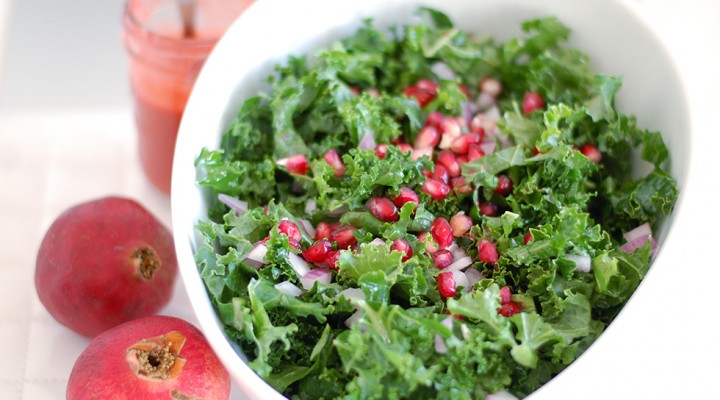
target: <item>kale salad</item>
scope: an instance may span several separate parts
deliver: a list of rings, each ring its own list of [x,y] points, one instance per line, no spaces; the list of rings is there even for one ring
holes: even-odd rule
[[[506,41],[472,35],[458,28],[441,10],[420,8],[424,23],[381,30],[367,19],[356,32],[311,55],[290,56],[268,79],[270,89],[245,101],[216,149],[202,149],[196,159],[197,182],[213,195],[208,217],[195,226],[203,240],[196,250],[197,267],[228,336],[243,351],[252,369],[280,392],[293,399],[469,399],[526,397],[573,362],[609,325],[647,273],[657,245],[652,233],[671,212],[679,192],[675,181],[666,171],[670,155],[659,133],[639,127],[635,118],[614,108],[622,78],[594,73],[588,56],[567,44],[571,31],[553,16],[525,21],[520,36]],[[639,158],[649,173],[634,172],[632,158]]]

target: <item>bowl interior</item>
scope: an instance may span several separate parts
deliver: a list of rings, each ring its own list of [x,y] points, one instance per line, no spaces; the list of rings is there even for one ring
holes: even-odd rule
[[[181,273],[202,330],[240,387],[251,396],[264,399],[283,398],[253,372],[226,338],[208,298],[193,258],[196,240],[194,228],[197,221],[206,218],[206,194],[195,183],[194,161],[202,147],[216,148],[220,138],[244,100],[265,87],[265,80],[277,63],[285,63],[288,55],[307,54],[355,31],[364,17],[373,17],[381,28],[414,21],[418,6],[423,5],[437,8],[447,13],[460,28],[481,35],[492,35],[501,40],[520,34],[520,23],[530,18],[555,15],[572,30],[570,44],[589,54],[595,71],[623,77],[623,87],[617,97],[618,110],[637,116],[639,126],[661,132],[671,153],[672,163],[670,172],[677,179],[682,198],[689,159],[690,125],[685,93],[672,58],[653,28],[630,1],[614,0],[571,1],[551,0],[540,2],[529,0],[368,0],[360,2],[342,2],[330,0],[263,0],[250,7],[234,24],[219,43],[202,70],[190,99],[181,125],[174,162],[172,193],[173,226]],[[664,267],[662,253],[673,244],[666,239],[673,217],[666,219],[657,235],[662,246],[651,270]],[[613,324],[622,319],[621,314]]]

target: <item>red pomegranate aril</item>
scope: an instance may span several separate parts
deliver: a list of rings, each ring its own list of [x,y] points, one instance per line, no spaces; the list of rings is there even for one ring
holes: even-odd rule
[[[432,126],[438,128],[441,124],[444,118],[445,118],[440,112],[436,111],[431,111],[428,115],[425,122],[425,126]]]
[[[501,174],[497,176],[498,182],[495,192],[496,193],[503,196],[507,195],[511,193],[513,186],[513,182],[507,175]]]
[[[480,261],[488,263],[496,263],[499,257],[497,249],[495,245],[491,242],[487,240],[483,239],[478,245],[478,257]]]
[[[458,85],[459,89],[465,94],[468,99],[472,97],[472,95],[468,87],[464,85]]]
[[[580,152],[594,163],[600,163],[602,159],[602,153],[598,149],[598,148],[593,145],[589,144],[585,144],[580,148]]]
[[[444,269],[451,265],[453,261],[453,253],[445,249],[441,249],[431,254],[431,256],[436,266],[440,269]]]
[[[301,245],[300,242],[292,238],[288,238],[288,244],[292,247],[296,249],[301,251],[303,250]]]
[[[417,100],[421,107],[425,107],[428,103],[434,99],[437,93],[437,84],[429,80],[421,79],[413,86],[409,87],[404,90],[404,94],[407,96],[413,97]]]
[[[390,248],[391,251],[397,251],[404,254],[402,261],[404,262],[408,260],[412,257],[414,253],[412,248],[408,241],[402,238],[396,238],[393,242]]]
[[[449,182],[449,175],[447,169],[443,166],[439,164],[435,165],[432,176],[435,179],[443,182],[446,184],[450,183]]]
[[[462,236],[469,231],[472,226],[472,219],[464,213],[465,212],[460,211],[452,217],[449,222],[453,232],[453,236],[458,237]]]
[[[450,182],[451,187],[459,194],[467,194],[472,193],[473,189],[471,184],[467,182],[464,176],[457,176],[459,177],[452,178]]]
[[[485,154],[483,150],[477,145],[473,144],[472,143],[469,147],[467,155],[469,161],[471,162],[481,158],[485,156]]]
[[[400,187],[400,193],[394,197],[393,202],[398,208],[402,208],[403,205],[409,202],[415,203],[416,208],[419,203],[419,196],[411,189],[407,187]]]
[[[440,134],[435,126],[429,125],[431,126],[426,126],[421,129],[416,138],[414,144],[414,148],[418,149],[430,147],[435,147],[439,142],[440,138]]]
[[[386,157],[387,153],[387,145],[385,144],[377,144],[375,148],[375,153],[378,158],[383,159]]]
[[[431,196],[434,200],[443,200],[450,193],[451,189],[449,185],[439,180],[432,178],[428,178],[422,185],[423,192]]]
[[[331,234],[336,227],[331,224],[327,222],[321,222],[317,225],[314,239],[316,240],[329,239]]]
[[[322,239],[310,246],[302,252],[303,258],[307,261],[313,263],[319,263],[325,261],[328,255],[332,250],[332,245],[330,241],[326,239]]]
[[[439,250],[435,242],[432,238],[432,236],[428,235],[428,232],[421,232],[418,236],[418,241],[425,244],[425,248],[427,252],[428,253],[432,255],[433,254]]]
[[[398,208],[395,205],[390,199],[383,197],[374,197],[369,200],[368,205],[369,210],[375,217],[384,222],[396,222],[399,218]]]
[[[497,215],[499,210],[498,206],[493,203],[489,202],[483,202],[478,205],[479,211],[480,214],[486,216],[493,217]]]
[[[345,173],[346,167],[341,158],[339,154],[336,149],[331,149],[326,152],[324,156],[324,160],[336,171],[334,175],[336,177],[340,177]]]
[[[443,165],[447,170],[450,177],[456,177],[460,175],[461,171],[461,165],[459,164],[455,155],[452,151],[444,150],[439,153],[437,160],[437,164]]]
[[[457,159],[459,164],[461,165],[465,164],[469,162],[469,157],[468,159],[467,154],[460,154],[462,155],[457,155]]]
[[[469,150],[471,144],[476,144],[480,142],[481,138],[479,134],[475,133],[469,133],[462,135],[453,141],[451,145],[450,150],[458,154],[467,154]]]
[[[502,84],[498,80],[494,78],[489,77],[483,79],[480,83],[480,88],[481,92],[486,93],[494,98],[498,97],[502,91]]]
[[[422,157],[425,156],[432,160],[434,149],[433,147],[427,147],[423,148],[416,148],[412,150],[411,155],[411,160],[416,161]]]
[[[533,240],[533,236],[531,232],[529,232],[525,234],[523,238],[524,244],[526,244],[526,245],[532,241]]]
[[[410,153],[413,151],[413,147],[410,145],[406,143],[401,143],[397,144],[397,146],[399,149],[401,153]]]
[[[293,239],[298,242],[302,240],[302,234],[300,230],[296,224],[289,220],[283,218],[278,225],[278,232],[285,234],[288,238]]]
[[[510,317],[522,311],[522,306],[518,303],[514,301],[510,301],[500,306],[498,310],[498,314],[506,317]]]
[[[443,217],[437,217],[432,223],[430,228],[430,232],[438,246],[438,248],[443,249],[448,247],[452,244],[454,239],[453,234],[452,228],[447,220]]]
[[[511,301],[512,299],[512,294],[509,287],[508,286],[504,286],[499,289],[500,303],[501,305],[505,304]]]
[[[307,173],[309,170],[308,164],[308,160],[306,156],[302,154],[298,154],[277,161],[277,164],[283,166],[291,173],[298,174],[302,175]]]
[[[357,242],[357,238],[353,235],[356,228],[349,226],[344,226],[332,232],[330,236],[330,240],[337,243],[339,249],[346,249],[353,245]]]
[[[522,111],[524,115],[530,115],[533,111],[544,108],[545,103],[543,98],[536,92],[532,91],[525,93],[522,104]]]
[[[456,287],[456,283],[451,272],[443,272],[438,275],[438,287],[440,294],[444,297],[449,298],[454,297],[457,293]]]
[[[325,264],[330,268],[334,270],[339,270],[337,263],[340,255],[340,250],[335,250],[329,252],[324,261]]]

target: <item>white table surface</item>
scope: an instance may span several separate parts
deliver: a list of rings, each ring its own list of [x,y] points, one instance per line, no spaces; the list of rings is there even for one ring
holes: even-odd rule
[[[33,283],[35,255],[45,230],[60,212],[80,202],[112,194],[124,195],[137,199],[170,227],[169,199],[149,186],[140,171],[129,104],[107,107],[91,107],[94,99],[66,92],[67,100],[53,106],[0,108],[0,290],[0,355],[0,399],[63,400],[68,375],[75,359],[89,342],[56,323],[38,302]],[[652,308],[630,307],[624,312],[633,331],[620,338],[611,328],[607,338],[617,342],[617,347],[593,357],[595,365],[589,365],[581,358],[582,368],[568,368],[564,386],[549,384],[538,399],[720,399],[720,346],[717,342],[718,283],[720,279],[720,262],[717,255],[718,199],[720,194],[716,153],[720,148],[719,131],[716,121],[720,104],[720,56],[720,2],[713,0],[642,0],[648,13],[661,23],[672,52],[678,55],[678,65],[685,75],[694,115],[693,172],[682,217],[673,229],[688,233],[677,239],[686,245],[687,253],[673,255],[676,272],[653,275],[654,283],[643,288],[641,300]],[[13,16],[8,0],[0,0],[0,74],[3,70],[3,49],[16,47],[3,24]],[[173,302],[162,312],[195,321],[182,285],[179,281]],[[5,91],[3,97],[11,100],[16,93]],[[123,80],[127,77],[112,75],[106,79]],[[236,390],[232,398],[241,398]]]

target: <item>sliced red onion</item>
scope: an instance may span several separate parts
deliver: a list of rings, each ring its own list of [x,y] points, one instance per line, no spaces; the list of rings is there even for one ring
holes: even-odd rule
[[[253,249],[248,253],[244,262],[248,265],[256,269],[258,269],[267,263],[264,258],[268,250],[266,245],[259,242],[255,244]]]
[[[298,287],[292,283],[288,281],[284,281],[275,285],[275,288],[282,293],[292,297],[297,297],[303,294],[303,290]]]
[[[485,155],[489,154],[494,153],[495,150],[497,146],[497,143],[493,140],[489,141],[484,141],[479,144],[480,149],[482,150]]]
[[[461,286],[465,288],[465,290],[469,292],[471,290],[471,286],[468,278],[463,271],[459,271],[455,270],[457,271],[452,271],[453,280],[454,280],[457,288],[461,287]]]
[[[501,148],[507,148],[512,146],[513,144],[511,139],[509,135],[507,134],[502,134],[498,136]]]
[[[637,249],[642,247],[648,242],[648,237],[639,237],[631,241],[626,243],[620,247],[620,250],[624,252],[629,254],[633,253]],[[650,238],[651,242],[651,254],[654,253],[657,248],[657,243],[654,238]]]
[[[312,214],[317,208],[317,203],[315,199],[310,199],[306,202],[304,210],[306,214]]]
[[[470,287],[474,286],[474,284],[486,278],[485,277],[481,272],[480,272],[474,268],[469,268],[464,271],[464,272],[469,282]]]
[[[347,205],[343,205],[337,209],[325,212],[326,215],[332,217],[337,217],[342,215],[348,210],[348,206]]]
[[[442,354],[446,354],[448,349],[444,341],[440,335],[436,334],[435,337],[435,352]],[[452,317],[447,317],[440,323],[449,329],[452,329],[452,323],[453,325]]]
[[[496,101],[494,97],[490,94],[485,92],[481,92],[474,103],[478,110],[484,111],[496,105]]]
[[[373,132],[371,131],[366,131],[360,141],[359,140],[358,148],[367,150],[368,149],[375,149],[376,145],[376,141],[375,141]]]
[[[305,290],[311,290],[314,285],[316,281],[322,284],[329,284],[331,281],[332,274],[330,270],[325,268],[316,268],[309,271],[304,275],[300,279],[301,284]]]
[[[248,204],[247,202],[225,194],[218,194],[218,200],[230,208],[235,210],[238,214],[246,212],[248,209]]]
[[[440,79],[445,80],[455,80],[456,76],[455,72],[444,62],[435,62],[431,67],[432,72]]]
[[[310,222],[304,219],[300,218],[297,219],[301,227],[310,238],[314,238],[316,233],[315,229]]]
[[[454,259],[456,260],[443,270],[444,272],[461,271],[469,266],[473,264],[472,258],[468,256],[465,256],[458,259]]]
[[[452,242],[450,246],[447,247],[447,250],[451,252],[453,256],[453,260],[456,260],[466,256],[467,255],[464,249],[458,246],[456,242]]]
[[[505,391],[500,391],[490,394],[489,394],[484,398],[487,400],[519,400],[515,396]]]
[[[386,243],[383,239],[379,238],[376,238],[369,242],[370,245],[386,245]]]
[[[335,296],[337,298],[344,297],[348,300],[356,299],[361,300],[365,300],[366,296],[363,290],[359,288],[347,288],[340,292]]]
[[[357,310],[356,312],[352,314],[349,318],[346,319],[344,323],[348,328],[355,324],[362,318],[363,314],[361,310]]]
[[[576,270],[582,272],[586,273],[590,272],[591,268],[591,259],[589,256],[569,254],[564,257],[576,263]]]
[[[463,103],[462,104],[462,116],[466,126],[470,126],[471,122],[473,118],[473,104],[469,102],[465,102]]]
[[[296,273],[300,278],[304,277],[310,270],[308,263],[301,257],[294,253],[290,252],[288,255],[288,260],[291,266]]]
[[[486,110],[483,114],[487,122],[491,122],[494,127],[495,125],[501,118],[502,117],[499,109],[497,106],[493,106]]]
[[[651,226],[647,223],[645,223],[623,234],[627,242],[631,242],[638,238],[646,238],[652,235]]]
[[[467,340],[470,336],[471,332],[467,325],[464,323],[463,322],[460,326],[460,330],[463,337],[463,339]]]

